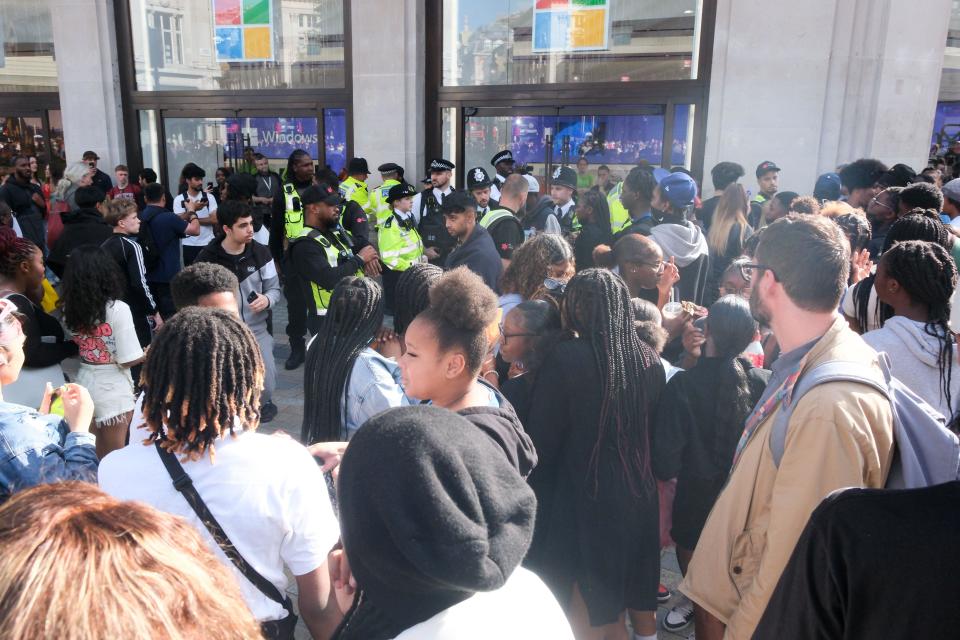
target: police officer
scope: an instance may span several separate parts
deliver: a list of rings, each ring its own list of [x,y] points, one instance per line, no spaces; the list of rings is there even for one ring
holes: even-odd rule
[[[515,162],[511,150],[507,149],[496,153],[491,160],[491,165],[496,169],[496,175],[491,190],[491,197],[499,202],[501,195],[501,189],[508,176],[513,173]]]
[[[388,204],[388,212],[379,230],[379,251],[384,268],[382,273],[383,281],[385,305],[389,313],[393,313],[396,284],[401,274],[417,262],[425,261],[423,242],[417,230],[412,209],[417,190],[414,186],[406,183],[399,183],[391,186],[385,200]]]
[[[513,175],[506,180],[501,191],[501,197],[513,207],[508,207],[500,204],[490,205],[480,214],[479,199],[476,194],[486,192],[488,200],[490,177],[480,168],[475,168],[468,173],[467,180],[471,193],[478,202],[478,223],[487,230],[493,240],[505,270],[512,258],[513,251],[523,243],[525,236],[522,224],[516,214],[524,205],[527,193],[527,183],[523,176]],[[481,174],[486,179],[481,181]],[[486,188],[481,187],[486,184]]]
[[[466,182],[468,191],[477,203],[477,213],[478,219],[483,217],[489,211],[499,208],[499,202],[491,197],[491,189],[493,181],[487,172],[481,167],[476,167],[467,172]]]
[[[363,210],[365,215],[370,215],[369,204],[369,194],[366,181],[370,174],[366,158],[351,158],[348,164],[348,176],[339,186],[339,191],[343,200],[356,202]]]
[[[333,288],[344,277],[352,275],[362,276],[367,265],[378,260],[378,253],[369,243],[355,254],[351,235],[339,224],[341,199],[337,188],[324,182],[305,189],[300,195],[303,218],[303,226],[297,236],[290,241],[289,255],[292,266],[304,286],[309,312],[308,325],[312,333],[316,333],[319,324],[326,313]]]
[[[388,199],[389,192],[392,187],[400,185],[404,174],[404,169],[395,163],[390,162],[377,166],[383,181],[379,187],[370,190],[369,199],[369,216],[373,218],[374,225],[378,228],[383,224],[390,215],[391,211]]]
[[[413,203],[413,212],[418,224],[418,230],[425,246],[425,254],[431,263],[443,266],[447,256],[456,244],[456,240],[447,232],[441,208],[444,199],[454,191],[451,183],[454,164],[448,160],[441,158],[434,158],[429,165],[430,186],[415,197]]]
[[[560,166],[554,170],[551,186],[551,197],[555,204],[555,213],[563,234],[567,235],[580,230],[580,224],[576,217],[575,211],[576,205],[574,198],[577,186],[577,173],[572,167]]]
[[[288,321],[286,331],[292,352],[285,363],[286,370],[294,370],[303,363],[305,358],[305,336],[307,329],[307,302],[304,296],[305,285],[299,281],[298,274],[290,265],[289,254],[285,253],[285,247],[303,230],[304,220],[302,193],[314,184],[315,173],[313,160],[306,150],[298,149],[289,155],[281,197],[274,199],[271,223],[270,246],[275,261],[283,265],[283,292],[287,302]]]

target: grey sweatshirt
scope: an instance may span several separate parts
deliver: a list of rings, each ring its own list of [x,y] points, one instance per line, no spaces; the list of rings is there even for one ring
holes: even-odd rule
[[[925,323],[910,320],[902,316],[895,316],[886,321],[882,328],[867,332],[861,337],[878,352],[885,352],[890,357],[892,374],[934,408],[941,412],[948,423],[953,413],[943,393],[938,363],[940,340],[926,331]],[[960,367],[955,349],[951,361],[950,380],[951,401],[954,409],[960,405]]]

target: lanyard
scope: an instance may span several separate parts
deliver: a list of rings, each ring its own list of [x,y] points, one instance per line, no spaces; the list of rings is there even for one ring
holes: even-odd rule
[[[785,399],[789,401],[789,397],[798,379],[806,361],[805,356],[786,377],[775,392],[760,406],[756,407],[745,422],[745,428],[738,442],[731,469],[731,475],[747,444],[758,427],[781,403]]]
[[[267,178],[260,176],[262,180],[268,191],[272,193],[272,176],[267,176]]]

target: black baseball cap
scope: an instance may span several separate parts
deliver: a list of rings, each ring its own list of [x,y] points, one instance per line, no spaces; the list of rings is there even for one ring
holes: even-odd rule
[[[774,162],[770,161],[765,161],[760,163],[757,167],[756,172],[756,177],[759,178],[763,175],[769,172],[773,171],[780,172],[781,170]]]
[[[339,190],[325,183],[320,183],[304,190],[300,195],[301,203],[305,205],[317,203],[325,203],[333,205],[339,204],[341,200]]]
[[[444,215],[449,214],[455,214],[462,213],[468,210],[477,208],[477,202],[472,196],[465,192],[461,191],[455,191],[445,197],[441,206],[441,210]]]

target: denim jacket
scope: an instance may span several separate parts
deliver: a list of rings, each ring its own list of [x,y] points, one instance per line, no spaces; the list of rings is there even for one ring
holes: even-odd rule
[[[89,433],[69,432],[66,424],[59,415],[43,415],[25,406],[0,401],[0,504],[16,491],[36,485],[63,480],[80,480],[96,482],[99,462],[95,452],[95,437]]]
[[[369,347],[361,351],[354,364],[342,401],[344,430],[347,440],[371,417],[387,409],[412,404],[405,395],[400,382],[400,372],[398,364],[394,360],[386,358]]]

